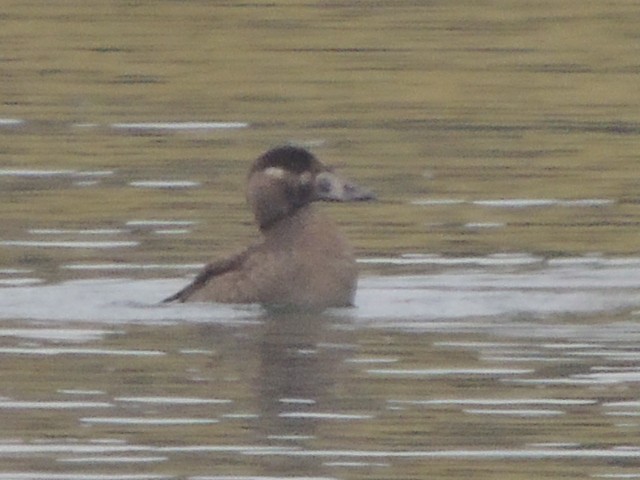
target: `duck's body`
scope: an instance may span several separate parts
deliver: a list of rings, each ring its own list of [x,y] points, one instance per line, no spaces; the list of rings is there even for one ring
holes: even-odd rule
[[[357,280],[357,267],[352,250],[333,222],[311,203],[316,200],[354,201],[374,198],[371,193],[341,179],[305,150],[295,147],[279,147],[266,153],[256,161],[249,175],[247,197],[264,237],[262,241],[231,257],[208,265],[190,285],[166,300],[230,303],[236,304],[257,303],[268,306],[289,307],[307,310],[320,310],[330,307],[345,307],[353,304]]]

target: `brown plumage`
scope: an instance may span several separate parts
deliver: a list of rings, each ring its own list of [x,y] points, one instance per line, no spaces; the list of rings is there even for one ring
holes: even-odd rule
[[[374,199],[371,192],[341,178],[305,149],[292,146],[282,146],[268,151],[255,161],[248,175],[247,199],[263,236],[262,241],[229,258],[209,264],[189,285],[164,301],[194,301],[242,304],[249,303],[314,310],[352,305],[357,281],[357,268],[352,249],[331,220],[312,204],[316,201],[357,201]]]

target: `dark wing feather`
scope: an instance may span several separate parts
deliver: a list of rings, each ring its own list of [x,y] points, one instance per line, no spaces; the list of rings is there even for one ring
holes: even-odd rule
[[[240,267],[249,253],[254,248],[250,247],[244,251],[231,257],[207,264],[203,269],[190,284],[175,294],[163,300],[162,303],[167,303],[175,301],[184,302],[195,292],[207,284],[213,278],[237,269]]]

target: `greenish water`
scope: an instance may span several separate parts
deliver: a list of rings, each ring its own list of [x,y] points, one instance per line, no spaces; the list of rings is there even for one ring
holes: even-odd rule
[[[125,3],[90,4],[57,2],[36,7],[18,3],[5,10],[1,23],[4,73],[2,117],[25,120],[25,124],[1,128],[3,169],[68,169],[115,172],[84,189],[63,178],[34,182],[3,176],[0,205],[5,239],[24,237],[26,228],[73,227],[91,228],[120,227],[129,220],[153,218],[197,220],[199,224],[188,237],[151,239],[133,257],[200,259],[203,248],[216,257],[252,235],[241,189],[249,162],[267,148],[287,140],[311,145],[318,156],[378,191],[381,203],[334,208],[361,255],[419,252],[457,254],[532,252],[555,255],[591,253],[633,254],[637,251],[638,197],[637,152],[639,128],[637,7],[625,2],[583,5],[572,2],[522,4],[518,2],[395,3],[270,3],[202,5],[198,2]],[[494,209],[464,203],[424,208],[411,202],[427,198],[471,201],[489,199],[606,199],[615,202],[602,208],[557,207],[522,209]],[[189,130],[135,130],[110,128],[113,124],[139,122],[194,122],[244,122],[248,128]],[[200,181],[200,188],[171,190],[130,188],[129,181],[150,180]],[[1,250],[3,264],[18,265],[23,252]],[[504,226],[474,229],[464,227],[475,223]]]
[[[83,2],[7,3],[0,20],[0,478],[220,478],[606,478],[638,474],[637,346],[640,107],[640,8],[633,2],[502,2]],[[309,318],[268,318],[253,309],[159,307],[156,301],[180,286],[203,263],[249,244],[257,235],[244,202],[243,186],[248,165],[261,151],[284,142],[298,142],[380,196],[378,203],[322,206],[342,225],[361,259],[362,280],[356,310]]]

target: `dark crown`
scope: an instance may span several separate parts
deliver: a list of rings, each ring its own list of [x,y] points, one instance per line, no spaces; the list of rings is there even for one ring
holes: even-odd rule
[[[326,169],[321,162],[313,155],[304,148],[289,145],[285,145],[271,149],[258,158],[255,162],[250,173],[266,170],[268,168],[277,167],[296,174],[301,174],[305,172],[316,173]]]

